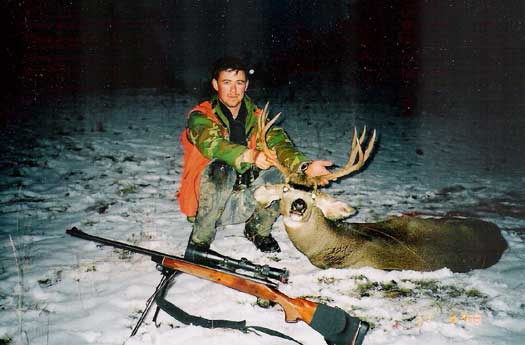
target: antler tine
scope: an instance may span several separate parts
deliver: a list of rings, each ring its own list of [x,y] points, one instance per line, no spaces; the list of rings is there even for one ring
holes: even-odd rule
[[[359,155],[359,159],[362,159],[363,155],[361,144],[364,138],[364,134],[363,133],[359,139],[358,140],[358,135],[357,130],[354,126],[354,131],[352,141],[352,145],[349,157],[349,159],[346,164],[343,170],[350,167],[354,164],[356,156],[357,155]]]
[[[270,120],[266,123],[266,129],[269,129],[277,120],[280,116],[281,116],[282,112],[280,112],[277,114]]]
[[[374,129],[372,137],[370,140],[366,150],[365,151],[364,156],[364,160],[365,162],[368,158],[373,149],[375,144],[376,134],[376,130]]]
[[[363,131],[359,139],[359,143],[362,144],[365,137],[366,131],[366,124],[363,129]]]
[[[269,112],[268,110],[269,102],[267,102],[258,119],[258,129],[257,136],[260,148],[268,156],[272,157],[272,151],[268,147],[266,141],[266,135],[268,131],[271,127],[274,124],[281,114],[280,112],[269,121],[267,119]],[[274,165],[281,173],[284,177],[287,183],[292,173],[288,169],[277,160],[275,160]]]
[[[366,161],[372,151],[375,144],[376,132],[375,128],[372,135],[372,136],[366,149],[364,153],[364,161]],[[363,131],[359,140],[359,144],[363,144],[363,141],[365,137],[366,127],[365,125]]]
[[[373,149],[375,141],[376,135],[375,129],[371,138],[364,153],[361,146],[363,144],[366,134],[366,126],[358,139],[357,131],[355,127],[354,130],[351,151],[350,150],[349,158],[347,162],[343,168],[330,174],[324,176],[322,177],[332,181],[356,171],[360,169],[365,163],[369,157]]]
[[[264,120],[266,120],[267,117],[269,112],[268,110],[269,104],[269,103],[268,101],[265,105],[261,114],[262,115]],[[267,121],[262,121],[265,122]]]

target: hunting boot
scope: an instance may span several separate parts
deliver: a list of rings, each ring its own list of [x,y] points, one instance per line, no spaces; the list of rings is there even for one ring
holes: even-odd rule
[[[217,223],[223,213],[225,205],[232,192],[236,178],[236,173],[232,167],[221,161],[212,161],[205,169],[202,174],[200,185],[199,198],[199,204],[197,213],[188,245],[188,248],[204,251],[208,250],[211,243],[215,236]],[[187,253],[191,252],[187,250]]]
[[[247,239],[253,242],[258,249],[263,252],[281,252],[279,245],[270,233],[274,223],[280,215],[278,202],[273,202],[269,207],[265,208],[260,205],[258,205],[252,215],[245,224],[244,234]]]

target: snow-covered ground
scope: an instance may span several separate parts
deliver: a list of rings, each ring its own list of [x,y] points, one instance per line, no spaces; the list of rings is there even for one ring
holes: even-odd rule
[[[259,334],[185,326],[161,312],[159,329],[151,322],[152,312],[135,337],[128,338],[132,328],[161,277],[149,258],[67,236],[65,230],[74,225],[89,233],[177,255],[183,254],[191,228],[175,202],[182,162],[179,140],[186,111],[198,101],[190,96],[144,90],[59,99],[33,110],[31,117],[5,123],[0,130],[0,242],[0,344],[128,344],[234,344],[289,344],[286,340]],[[283,252],[269,255],[257,251],[242,235],[242,225],[220,228],[212,248],[226,255],[290,269],[290,282],[279,289],[292,297],[302,296],[342,308],[374,325],[364,344],[522,344],[525,337],[525,209],[524,146],[521,136],[525,122],[500,113],[497,118],[485,119],[467,112],[441,113],[426,112],[411,118],[393,117],[394,110],[385,105],[353,103],[350,90],[319,99],[318,94],[297,94],[295,103],[270,98],[273,111],[284,112],[283,125],[299,148],[313,158],[333,159],[338,165],[345,162],[354,125],[377,129],[381,138],[374,157],[365,171],[327,187],[326,192],[359,208],[359,213],[352,221],[377,221],[390,215],[411,212],[478,217],[498,224],[510,246],[497,266],[464,274],[455,274],[446,269],[425,273],[409,271],[389,272],[369,268],[319,270],[290,244],[280,219],[274,227],[274,232]],[[306,344],[323,344],[322,337],[303,323],[286,324],[279,306],[264,310],[256,305],[254,297],[191,276],[180,275],[168,293],[168,299],[189,312],[210,318],[247,320],[248,324],[268,327],[285,333]]]

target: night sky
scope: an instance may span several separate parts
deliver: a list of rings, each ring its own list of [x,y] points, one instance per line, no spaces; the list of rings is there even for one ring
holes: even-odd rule
[[[520,113],[523,108],[524,84],[524,6],[521,1],[291,1],[126,1],[37,1],[7,1],[4,13],[8,14],[3,25],[7,40],[3,50],[7,60],[3,81],[10,91],[3,94],[3,105],[11,109],[59,94],[102,92],[123,88],[152,88],[202,94],[208,92],[208,72],[213,61],[225,54],[242,56],[255,70],[253,78],[259,87],[277,88],[283,85],[291,85],[296,89],[318,87],[324,83],[336,86],[342,83],[355,86],[365,100],[377,99],[398,106],[401,114],[410,116],[437,107],[452,107],[459,102],[481,112],[508,111]]]

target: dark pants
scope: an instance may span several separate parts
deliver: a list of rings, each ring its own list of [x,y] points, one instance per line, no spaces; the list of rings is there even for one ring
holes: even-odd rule
[[[284,177],[275,169],[261,170],[258,177],[251,183],[249,187],[236,185],[237,174],[233,167],[221,161],[212,160],[202,173],[200,185],[199,205],[191,237],[192,242],[199,244],[210,244],[214,239],[217,226],[245,223],[247,227],[262,236],[269,236],[272,226],[279,215],[279,203],[275,202],[270,206],[266,208],[255,200],[253,193],[257,188],[265,184],[282,183]]]

